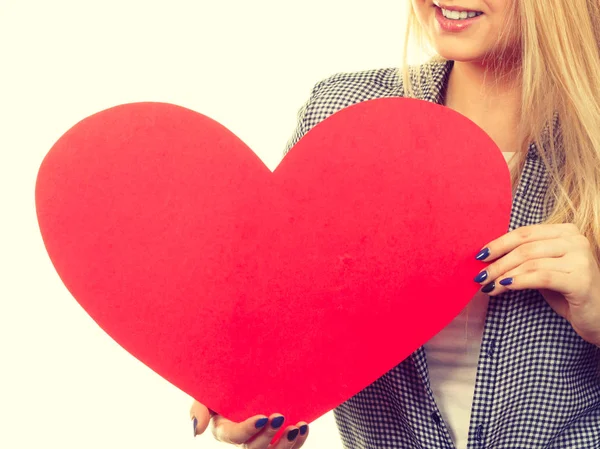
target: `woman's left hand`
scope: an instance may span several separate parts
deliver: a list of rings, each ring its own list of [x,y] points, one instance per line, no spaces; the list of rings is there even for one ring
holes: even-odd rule
[[[543,224],[522,227],[512,231],[491,242],[479,253],[477,259],[486,262],[494,261],[475,277],[475,281],[483,285],[482,291],[489,295],[496,296],[509,290],[538,289],[553,310],[569,321],[575,331],[585,340],[600,347],[600,269],[594,257],[592,245],[574,224]]]

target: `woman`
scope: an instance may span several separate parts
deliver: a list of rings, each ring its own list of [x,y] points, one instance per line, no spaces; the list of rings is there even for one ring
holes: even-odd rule
[[[483,271],[472,275],[483,286],[468,306],[468,333],[460,333],[467,319],[463,312],[448,326],[406,360],[334,411],[345,448],[600,448],[600,193],[600,1],[588,0],[411,0],[403,70],[383,69],[335,75],[318,83],[299,114],[299,125],[287,148],[293,146],[311,127],[343,107],[374,98],[393,96],[413,97],[442,104],[461,113],[485,130],[503,152],[511,170],[514,189],[509,233],[489,243],[474,257],[491,264]],[[216,439],[254,449],[265,449],[283,423],[282,415],[256,416],[238,424],[217,416],[210,417],[207,409],[196,401],[191,410],[195,433],[204,432],[211,418]],[[421,66],[408,68],[405,60],[410,36],[434,49],[437,56]],[[308,436],[306,423],[291,423],[274,449],[300,448]]]

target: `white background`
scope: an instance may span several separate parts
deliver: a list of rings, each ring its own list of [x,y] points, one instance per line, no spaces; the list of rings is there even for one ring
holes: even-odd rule
[[[207,434],[194,439],[188,414],[191,398],[147,368],[117,345],[93,322],[63,286],[47,257],[37,226],[34,201],[35,178],[43,156],[63,133],[84,117],[117,104],[138,101],[161,101],[182,105],[218,120],[251,146],[271,169],[276,166],[296,123],[296,113],[317,81],[336,72],[398,66],[401,56],[406,0],[307,0],[300,2],[265,0],[130,1],[0,0],[0,170],[1,194],[0,271],[0,447],[8,449],[33,448],[224,448]],[[334,449],[342,447],[331,413],[311,425],[311,436],[304,447]]]

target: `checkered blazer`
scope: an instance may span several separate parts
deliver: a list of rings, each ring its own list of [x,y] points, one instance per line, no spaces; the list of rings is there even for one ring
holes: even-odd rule
[[[507,292],[501,297],[490,297],[477,370],[468,441],[468,449],[513,449],[539,448],[600,449],[600,349],[579,337],[569,323],[552,310],[537,290]],[[333,411],[345,447],[355,449],[413,448],[418,449],[446,449],[454,447],[447,427],[434,399],[429,381],[425,349],[421,346],[411,356]],[[315,125],[338,110],[358,102],[383,97],[402,96],[402,86],[396,75],[398,69],[391,68],[348,73],[338,73],[317,83],[308,100],[299,111],[297,128],[287,145],[285,153]],[[532,143],[513,202],[509,230],[541,222],[547,213],[542,203],[549,179],[536,149]],[[420,84],[419,98],[442,105],[452,61],[431,61],[419,68],[432,68],[433,81]]]

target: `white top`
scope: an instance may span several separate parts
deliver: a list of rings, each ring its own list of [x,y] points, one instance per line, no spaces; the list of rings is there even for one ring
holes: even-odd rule
[[[479,291],[455,319],[425,344],[425,350],[430,381],[435,400],[453,439],[456,449],[466,449],[476,374],[481,342],[489,299],[489,296]],[[514,152],[502,152],[508,163]]]

